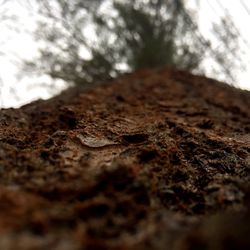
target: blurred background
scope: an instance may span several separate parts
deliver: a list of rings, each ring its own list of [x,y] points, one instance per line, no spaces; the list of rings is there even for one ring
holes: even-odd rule
[[[248,25],[250,21],[250,1],[242,0],[138,0],[131,1],[117,0],[45,0],[41,1],[35,0],[24,1],[12,0],[0,0],[0,108],[17,107],[40,98],[46,99],[58,93],[69,86],[89,84],[115,77],[121,74],[143,68],[153,68],[167,65],[220,80],[242,89],[250,89],[250,32]]]

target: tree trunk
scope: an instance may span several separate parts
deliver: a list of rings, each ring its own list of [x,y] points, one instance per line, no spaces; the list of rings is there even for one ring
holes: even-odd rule
[[[250,93],[204,77],[194,76],[185,72],[167,69],[144,70],[118,78],[91,88],[69,90],[50,100],[33,102],[19,109],[0,110],[0,248],[5,250],[50,249],[66,250],[97,249],[250,249],[249,207],[250,133]]]

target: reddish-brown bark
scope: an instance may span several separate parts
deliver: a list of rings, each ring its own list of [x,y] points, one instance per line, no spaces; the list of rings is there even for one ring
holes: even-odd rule
[[[140,71],[85,90],[75,89],[69,90],[50,100],[34,102],[19,109],[0,110],[0,249],[8,250],[47,249],[69,250],[86,249],[250,249],[248,220],[249,196],[250,146],[250,93],[236,89],[207,78],[194,76],[188,73],[169,69]]]

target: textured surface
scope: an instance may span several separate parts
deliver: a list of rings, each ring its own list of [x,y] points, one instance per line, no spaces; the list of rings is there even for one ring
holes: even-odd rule
[[[8,250],[51,249],[55,250],[110,249],[250,249],[249,235],[250,229],[248,224],[250,153],[250,93],[238,90],[213,80],[194,76],[184,72],[163,69],[159,70],[144,70],[86,90],[72,89],[51,100],[35,102],[16,110],[15,109],[0,110],[0,249]]]

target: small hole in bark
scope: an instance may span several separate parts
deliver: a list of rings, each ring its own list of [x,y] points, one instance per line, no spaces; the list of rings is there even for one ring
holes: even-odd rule
[[[146,134],[132,134],[128,135],[123,135],[122,137],[123,141],[129,144],[135,144],[142,143],[148,140],[148,135]]]

